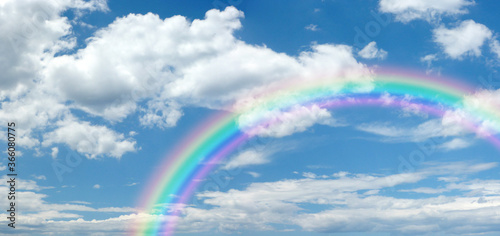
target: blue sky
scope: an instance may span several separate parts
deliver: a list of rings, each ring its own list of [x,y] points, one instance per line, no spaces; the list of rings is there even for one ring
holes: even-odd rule
[[[7,228],[6,213],[0,213],[1,235],[122,235],[137,216],[137,203],[157,166],[196,125],[230,105],[273,83],[286,83],[289,78],[300,76],[337,75],[343,70],[369,71],[376,68],[397,68],[435,77],[445,77],[470,84],[477,91],[463,98],[494,106],[500,105],[500,27],[498,19],[499,1],[450,0],[433,3],[424,0],[312,1],[217,0],[213,1],[53,0],[0,0],[0,75],[1,123],[16,122],[18,139],[18,219],[16,229]],[[460,115],[452,112],[442,119],[406,108],[353,108],[311,111],[311,116],[301,117],[262,136],[233,153],[206,178],[179,222],[179,235],[457,235],[475,234],[497,235],[500,230],[500,184],[497,147],[447,120]],[[0,159],[0,194],[6,194],[7,158]],[[434,151],[418,161],[411,157],[426,144],[435,145]],[[9,202],[1,196],[2,210]],[[499,127],[496,120],[484,126]],[[236,169],[239,174],[227,175],[227,171]]]

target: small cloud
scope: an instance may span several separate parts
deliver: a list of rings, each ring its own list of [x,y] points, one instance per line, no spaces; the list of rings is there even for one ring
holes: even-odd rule
[[[440,148],[448,151],[451,150],[462,149],[470,146],[472,144],[460,138],[456,138],[448,142],[444,143],[440,145]]]
[[[311,24],[305,27],[306,30],[314,31],[318,31],[319,30],[318,26],[314,24]]]
[[[134,131],[130,131],[129,133],[129,137],[130,135],[131,137],[137,135],[138,133]]]
[[[259,173],[253,172],[247,172],[248,174],[255,178],[257,178],[261,176]]]
[[[98,184],[96,184],[92,187],[95,189],[99,189],[102,187]]]
[[[82,27],[89,28],[87,29],[92,29],[96,28],[96,26],[89,24],[88,24],[84,22],[79,22],[79,25]]]
[[[365,59],[374,59],[376,58],[381,59],[386,59],[388,52],[382,49],[378,49],[377,46],[376,42],[372,41],[367,45],[360,51],[358,53],[359,56]]]
[[[372,190],[367,191],[362,195],[374,195],[379,194],[380,190],[378,189],[374,189]]]
[[[305,178],[314,179],[321,178],[325,179],[330,177],[326,175],[318,175],[311,172],[305,172],[302,174]]]
[[[227,170],[231,169],[240,168],[253,165],[258,165],[265,164],[270,162],[269,158],[268,160],[269,153],[260,152],[253,150],[246,150],[230,160],[231,161],[227,162],[223,168]]]
[[[59,151],[57,147],[54,147],[51,149],[52,151],[51,155],[53,159],[56,159]]]
[[[349,173],[350,172],[341,171],[337,173],[335,173],[331,176],[338,178],[341,178],[346,177]]]
[[[438,177],[439,182],[440,181],[449,182],[456,182],[460,181],[460,178],[456,177]]]
[[[88,205],[92,204],[91,203],[83,201],[69,201],[69,203],[74,204]]]
[[[304,172],[302,175],[306,178],[314,179],[318,176],[316,174],[309,172]]]
[[[40,176],[34,175],[32,175],[35,179],[40,180],[46,180],[46,177],[43,175],[38,175]]]
[[[2,171],[6,170],[7,166],[3,165],[3,163],[0,163],[0,171]]]
[[[432,64],[432,62],[437,60],[437,55],[435,54],[430,54],[420,58],[420,60],[422,63],[426,63],[429,68]]]
[[[426,73],[429,74],[433,72],[434,72],[435,69],[433,68],[432,67],[433,62],[438,60],[438,58],[436,54],[430,54],[420,58],[420,62],[426,64],[427,70],[426,68]],[[437,72],[439,73],[439,68]]]
[[[134,186],[138,184],[134,182],[134,183],[127,184],[126,186]]]

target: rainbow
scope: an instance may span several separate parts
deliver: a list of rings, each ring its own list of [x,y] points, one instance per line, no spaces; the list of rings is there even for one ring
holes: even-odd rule
[[[234,112],[219,112],[198,127],[178,145],[177,149],[163,160],[146,190],[146,198],[141,197],[138,205],[144,210],[144,215],[153,216],[139,221],[131,228],[131,235],[172,235],[175,230],[176,222],[183,206],[196,190],[200,182],[192,180],[203,179],[214,169],[221,160],[231,154],[234,150],[266,128],[278,124],[281,120],[280,114],[285,113],[289,116],[300,116],[303,111],[294,109],[298,106],[308,109],[328,108],[333,109],[341,107],[366,106],[403,107],[411,105],[420,111],[436,116],[443,116],[452,111],[462,111],[467,114],[466,119],[459,120],[461,125],[493,143],[500,148],[500,140],[489,131],[485,131],[482,123],[486,121],[493,125],[496,133],[500,128],[500,108],[487,105],[468,106],[464,100],[464,96],[474,94],[474,89],[450,79],[425,77],[416,74],[378,72],[369,76],[352,78],[347,76],[336,78],[321,78],[310,80],[298,79],[290,81],[286,86],[272,85],[258,94],[244,99],[227,109]],[[268,111],[280,111],[277,116],[270,116]]]

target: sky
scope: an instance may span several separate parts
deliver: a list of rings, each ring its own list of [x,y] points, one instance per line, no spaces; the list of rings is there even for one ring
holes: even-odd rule
[[[15,229],[8,227],[8,161],[6,152],[0,160],[0,235],[124,235],[139,216],[138,202],[146,197],[145,190],[158,167],[190,132],[215,114],[235,112],[228,108],[272,84],[286,84],[293,78],[339,77],[344,71],[357,71],[368,77],[378,69],[405,71],[436,79],[444,78],[470,85],[474,92],[463,96],[470,103],[500,106],[500,24],[498,19],[499,1],[461,0],[356,0],[350,1],[328,0],[206,0],[175,1],[171,0],[0,0],[0,118],[2,142],[7,146],[7,122],[16,122],[17,221]],[[500,201],[499,148],[477,134],[449,121],[453,115],[439,117],[406,107],[347,107],[333,110],[324,109],[306,110],[306,114],[270,127],[220,162],[202,182],[179,220],[177,235],[498,235],[500,231]],[[485,129],[499,122],[494,120],[483,123]],[[432,145],[432,152],[426,152],[426,145]]]

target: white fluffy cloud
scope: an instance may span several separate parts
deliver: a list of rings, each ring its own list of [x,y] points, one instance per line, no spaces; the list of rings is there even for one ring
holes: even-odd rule
[[[179,105],[175,103],[166,103],[161,101],[155,100],[150,100],[147,104],[147,108],[144,113],[140,118],[141,125],[148,127],[152,127],[156,126],[162,129],[175,126],[178,121],[182,115]]]
[[[87,154],[87,158],[94,158],[106,154],[119,159],[124,153],[134,151],[136,143],[135,141],[125,139],[124,134],[119,134],[111,130],[104,126],[94,126],[87,122],[81,122],[70,120],[66,120],[58,122],[58,128],[51,132],[45,134],[44,137],[43,146],[48,146],[59,143],[66,144],[74,150],[78,151],[78,152]]]
[[[286,84],[291,77],[305,81],[320,77],[335,78],[353,71],[369,74],[367,67],[356,60],[350,47],[345,45],[317,44],[295,56],[278,53],[264,46],[250,45],[234,37],[234,32],[242,27],[240,19],[245,15],[232,6],[222,11],[208,10],[204,19],[189,20],[181,15],[163,19],[154,14],[131,14],[117,19],[111,24],[96,31],[94,35],[86,40],[86,45],[73,53],[64,50],[76,47],[71,25],[81,23],[78,18],[87,11],[107,11],[106,2],[102,0],[82,1],[27,1],[6,1],[0,8],[13,24],[2,25],[4,34],[0,35],[1,48],[8,53],[0,55],[5,70],[0,79],[5,87],[12,88],[8,93],[0,89],[0,98],[11,98],[2,102],[1,121],[13,120],[23,123],[19,144],[29,148],[46,147],[58,143],[64,143],[91,157],[102,155],[117,157],[135,149],[134,141],[125,140],[123,135],[115,132],[108,126],[120,121],[132,114],[139,113],[139,123],[146,127],[155,127],[165,128],[174,126],[181,117],[183,106],[195,106],[216,109],[235,109],[229,106],[240,98],[257,93],[277,84]],[[275,124],[267,135],[280,136],[302,131],[316,123],[331,124],[331,115],[324,109],[297,107],[297,111],[308,113],[294,118],[286,114],[281,124]],[[60,124],[60,120],[72,120],[75,128],[84,127],[107,135],[90,145],[72,140],[82,134],[69,134],[69,140],[61,136],[69,128]],[[112,122],[92,125],[73,114],[73,108]],[[25,15],[42,16],[35,22],[23,22]],[[77,18],[71,20],[63,16],[64,11],[73,10]],[[17,36],[15,44],[11,45],[11,36]],[[35,32],[27,31],[33,23]],[[55,127],[50,123],[59,123]]]
[[[88,1],[76,0],[69,0],[47,1],[39,0],[23,1],[7,0],[2,2],[0,9],[0,22],[10,22],[7,24],[0,24],[0,30],[2,34],[0,37],[0,51],[2,51],[2,56],[0,56],[0,69],[2,73],[0,77],[1,84],[0,89],[2,89],[0,94],[2,98],[9,94],[6,89],[22,90],[33,86],[32,81],[38,79],[38,74],[43,66],[43,60],[51,57],[57,52],[68,48],[72,48],[75,44],[75,39],[71,37],[63,39],[61,38],[70,34],[71,29],[71,25],[67,18],[59,16],[65,11],[71,9],[77,11],[84,11],[107,10],[107,6],[105,1],[97,0]]]
[[[231,99],[242,90],[248,89],[285,75],[280,73],[289,71],[294,66],[294,59],[266,48],[248,45],[234,38],[233,32],[241,27],[240,19],[244,14],[232,7],[224,11],[212,10],[207,12],[205,20],[188,21],[185,17],[176,16],[162,20],[155,14],[138,15],[132,14],[118,19],[109,26],[98,31],[85,48],[80,50],[74,55],[61,56],[53,59],[45,71],[45,75],[50,84],[56,85],[61,96],[76,103],[78,107],[88,112],[102,116],[112,120],[119,120],[135,111],[137,100],[159,96],[162,102],[170,103],[176,99],[182,104],[191,103],[209,106],[219,106],[215,103]],[[146,117],[144,122],[149,123],[152,118]],[[157,110],[158,102],[150,109]]]
[[[62,15],[67,11],[73,11],[75,19],[90,11],[108,11],[106,1],[100,0],[83,1],[79,0],[65,0],[41,1],[37,0],[25,1],[19,1],[5,0],[0,7],[0,21],[9,23],[0,25],[1,34],[0,39],[0,62],[1,76],[0,97],[2,101],[2,108],[0,112],[0,122],[14,122],[23,129],[17,129],[18,145],[27,148],[38,148],[43,141],[43,133],[52,128],[53,124],[63,119],[74,118],[71,114],[67,101],[52,91],[60,85],[51,85],[44,75],[44,72],[57,53],[65,53],[67,49],[71,49],[77,44],[72,31],[72,25],[73,21]],[[114,152],[115,156],[121,152]]]
[[[358,53],[359,56],[366,59],[374,59],[376,58],[381,59],[386,59],[388,52],[382,49],[378,49],[377,46],[376,42],[372,41],[367,45],[360,51]]]
[[[472,20],[467,20],[460,23],[457,27],[449,29],[442,26],[433,31],[434,41],[439,44],[450,58],[456,59],[460,59],[464,56],[481,56],[481,48],[488,39],[491,39],[493,33],[485,25],[477,23]]]
[[[350,47],[343,45],[313,45],[311,51],[302,52],[298,58],[275,52],[264,46],[250,45],[233,37],[233,32],[241,27],[240,19],[244,14],[232,7],[228,7],[225,11],[211,10],[206,13],[205,19],[190,21],[180,15],[162,20],[155,14],[137,15],[133,14],[118,19],[107,27],[100,30],[89,41],[87,46],[73,55],[67,55],[54,58],[49,64],[44,72],[48,84],[53,85],[65,99],[75,102],[75,106],[92,114],[99,115],[111,120],[120,120],[136,110],[136,101],[154,98],[154,102],[149,103],[141,122],[147,126],[154,124],[164,127],[174,125],[181,115],[180,109],[185,105],[192,105],[220,109],[234,102],[238,98],[274,83],[282,82],[293,77],[309,77],[323,75],[336,76],[347,70],[364,70],[365,66],[357,62],[353,56]],[[164,116],[170,112],[176,115]]]
[[[22,146],[29,148],[35,147],[40,144],[39,138],[35,136],[32,131],[42,130],[48,127],[50,123],[56,121],[67,114],[68,112],[67,108],[62,104],[58,102],[56,98],[39,92],[32,92],[30,94],[11,101],[2,101],[2,109],[0,109],[0,121],[4,123],[11,122],[15,122],[18,127],[22,125],[23,129],[17,129],[18,143]],[[44,97],[41,100],[39,96]]]
[[[466,7],[474,4],[474,0],[443,0],[439,1],[425,0],[380,0],[379,5],[380,11],[386,13],[391,13],[396,15],[396,20],[406,23],[416,19],[423,19],[429,21],[439,20],[443,16],[453,16],[467,13]]]

